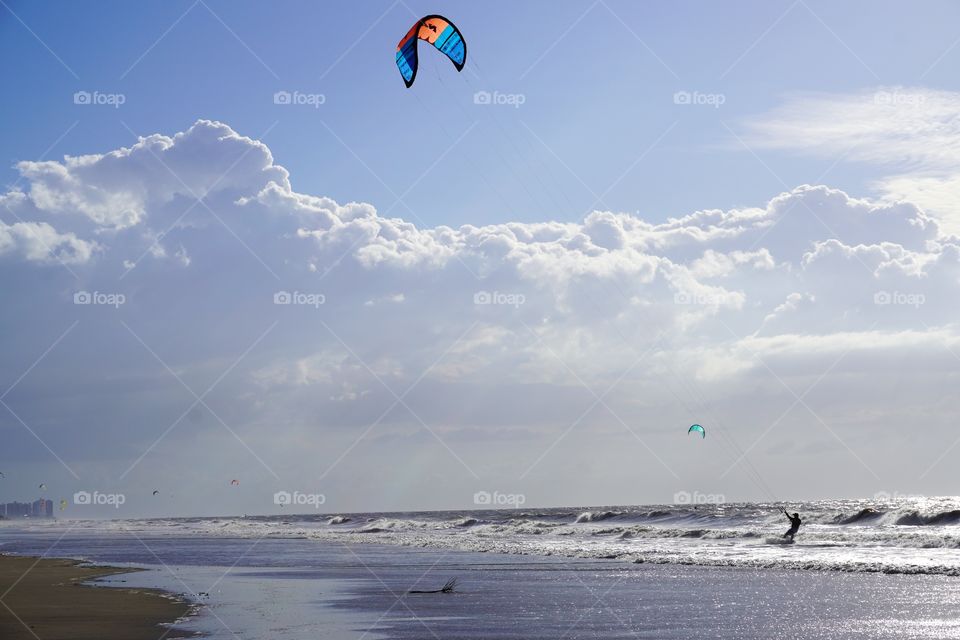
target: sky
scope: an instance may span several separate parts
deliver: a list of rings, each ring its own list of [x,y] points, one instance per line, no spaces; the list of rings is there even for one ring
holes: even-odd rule
[[[960,258],[960,84],[957,4],[872,2],[415,2],[0,2],[0,61],[5,77],[0,204],[0,500],[66,499],[65,518],[280,513],[276,492],[312,497],[303,507],[327,512],[473,508],[478,491],[535,506],[662,503],[685,499],[769,500],[954,493],[948,464],[960,441],[951,424],[958,399]],[[420,15],[443,13],[460,28],[469,47],[463,72],[426,44],[414,87],[405,88],[394,61],[395,45]],[[706,439],[686,435],[692,423],[705,425]]]

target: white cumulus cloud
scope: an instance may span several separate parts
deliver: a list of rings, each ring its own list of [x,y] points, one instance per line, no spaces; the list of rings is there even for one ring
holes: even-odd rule
[[[27,419],[46,425],[71,456],[111,459],[120,473],[146,451],[144,471],[159,458],[176,467],[176,452],[197,430],[233,445],[237,464],[283,470],[332,466],[346,483],[355,467],[338,461],[367,456],[389,466],[432,447],[428,464],[441,464],[456,477],[443,490],[468,494],[475,481],[465,468],[520,475],[549,450],[533,477],[549,478],[584,447],[623,449],[643,438],[650,448],[636,451],[654,487],[659,466],[649,450],[683,471],[663,425],[705,419],[690,414],[704,410],[737,427],[740,439],[822,437],[808,414],[786,417],[792,429],[762,434],[811,385],[805,403],[855,446],[863,446],[861,459],[879,468],[889,461],[881,447],[858,439],[868,425],[879,444],[900,437],[905,402],[947,419],[949,390],[939,383],[957,367],[956,301],[960,292],[960,247],[938,220],[911,202],[863,199],[823,185],[801,185],[748,208],[702,210],[660,221],[614,211],[594,211],[580,222],[486,223],[425,228],[399,217],[381,216],[372,202],[339,203],[321,194],[298,193],[267,147],[217,122],[199,121],[184,133],[145,136],[129,148],[59,161],[19,164],[25,188],[0,196],[17,221],[0,224],[0,264],[22,311],[5,310],[4,374],[13,381],[74,318],[78,327],[58,344],[47,368],[38,366],[11,397]],[[72,304],[73,290],[123,293],[127,302],[115,310]],[[757,134],[798,138],[798,115],[787,110]],[[201,392],[212,384],[209,403],[216,416],[181,417],[192,401],[183,384]],[[786,461],[771,454],[756,464],[770,474],[797,472],[808,460]],[[22,455],[47,456],[28,435],[10,445]],[[494,444],[504,436],[512,441],[507,469]],[[574,423],[571,449],[551,444]],[[947,161],[946,147],[917,161]],[[814,128],[813,140],[848,134]],[[883,105],[863,107],[877,119],[886,117]],[[391,434],[386,454],[372,444]],[[84,440],[71,428],[86,424]]]

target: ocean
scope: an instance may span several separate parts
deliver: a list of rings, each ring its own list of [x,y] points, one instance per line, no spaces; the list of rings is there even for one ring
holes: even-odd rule
[[[331,514],[96,521],[16,522],[0,526],[0,552],[83,558],[93,562],[146,567],[148,571],[109,578],[104,583],[163,588],[186,596],[198,605],[198,614],[180,623],[168,637],[257,638],[283,640],[313,638],[960,638],[960,501],[951,497],[881,501],[839,500],[787,504],[805,521],[794,545],[780,543],[789,524],[773,505],[759,503],[627,506],[442,512]],[[409,594],[408,590],[434,590],[453,577],[459,581],[455,593]]]

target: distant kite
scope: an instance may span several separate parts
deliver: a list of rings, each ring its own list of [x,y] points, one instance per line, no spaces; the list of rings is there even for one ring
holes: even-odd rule
[[[46,486],[44,483],[42,483],[39,485],[39,489],[42,490],[46,490],[47,487]]]
[[[158,495],[159,491],[158,490],[154,490],[152,493],[153,497],[154,496]]]
[[[688,435],[691,433],[699,433],[703,439],[706,434],[704,427],[698,424],[693,424],[688,430]]]
[[[457,27],[445,17],[437,15],[428,15],[417,21],[400,42],[397,47],[396,62],[407,88],[411,87],[416,77],[418,66],[418,40],[425,40],[443,53],[452,61],[458,72],[463,69],[466,59],[466,43]]]
[[[231,486],[239,486],[239,480],[235,479],[234,478],[231,482]]]
[[[59,505],[59,510],[62,511],[66,509],[67,505],[67,500],[63,499],[61,499]]]

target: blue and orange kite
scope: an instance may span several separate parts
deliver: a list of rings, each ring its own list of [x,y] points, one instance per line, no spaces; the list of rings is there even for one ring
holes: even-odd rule
[[[458,28],[445,17],[438,15],[429,15],[419,19],[397,46],[396,62],[407,88],[411,87],[416,77],[418,66],[418,57],[417,48],[419,40],[427,41],[443,53],[452,61],[458,72],[463,69],[466,59],[466,44]]]

